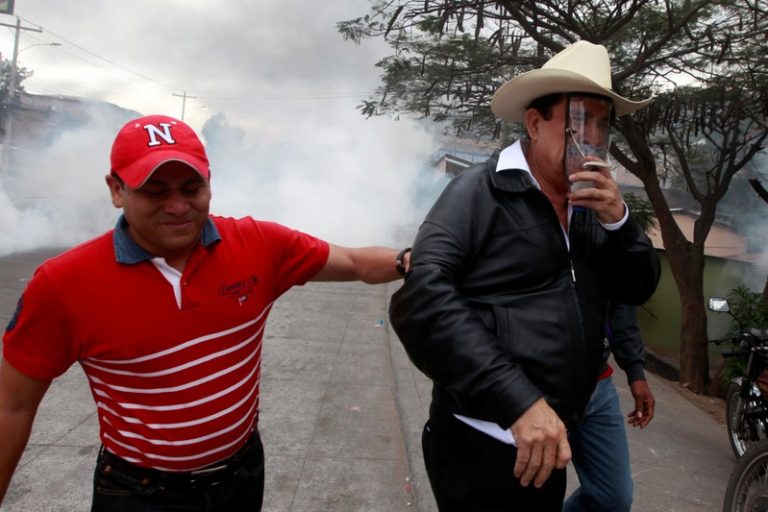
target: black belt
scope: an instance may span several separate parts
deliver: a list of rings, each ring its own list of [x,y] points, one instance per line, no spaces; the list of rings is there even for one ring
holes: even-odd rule
[[[196,470],[184,472],[163,471],[134,464],[108,451],[102,445],[98,459],[98,463],[105,474],[116,470],[131,475],[141,481],[148,483],[152,481],[168,485],[197,487],[216,484],[230,477],[248,462],[252,460],[252,456],[260,456],[261,450],[261,441],[257,430],[255,430],[247,441],[236,453],[229,457],[205,467]]]

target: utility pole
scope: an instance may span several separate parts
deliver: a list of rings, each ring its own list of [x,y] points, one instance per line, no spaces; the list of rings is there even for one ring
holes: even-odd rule
[[[15,106],[15,102],[17,82],[17,69],[18,63],[19,43],[21,30],[26,30],[43,33],[42,29],[30,27],[22,27],[20,17],[16,17],[17,21],[15,25],[11,25],[4,23],[0,23],[0,25],[15,28],[14,45],[8,87],[8,92],[5,104],[4,129],[3,148],[0,160],[0,176],[8,174],[10,159],[13,110]]]
[[[188,96],[186,91],[185,91],[181,94],[173,93],[174,96],[178,97],[182,97],[182,109],[181,118],[182,122],[184,120],[185,112],[185,107],[187,98],[193,99],[197,99],[197,97],[193,96]]]

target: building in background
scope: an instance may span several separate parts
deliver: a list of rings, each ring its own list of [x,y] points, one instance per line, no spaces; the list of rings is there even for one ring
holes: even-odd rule
[[[432,161],[432,168],[440,176],[446,175],[452,178],[468,167],[486,160],[499,148],[498,142],[489,142],[458,138],[446,138],[441,140],[439,149],[433,154]]]
[[[26,167],[42,149],[47,147],[57,138],[67,131],[84,127],[98,120],[101,125],[113,127],[115,132],[127,121],[140,115],[136,112],[103,101],[64,96],[38,95],[21,92],[16,96],[13,107],[7,114],[13,116],[13,126],[10,143],[6,147],[5,133],[0,133],[0,140],[3,148],[9,148],[8,167],[0,178],[17,178],[18,170]]]
[[[7,14],[12,15],[14,10],[14,0],[0,0],[0,14]]]

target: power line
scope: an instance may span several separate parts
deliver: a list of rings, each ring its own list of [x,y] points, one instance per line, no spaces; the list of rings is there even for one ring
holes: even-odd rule
[[[243,94],[204,94],[196,96],[189,96],[185,91],[183,94],[173,93],[173,96],[183,97],[182,112],[183,117],[186,98],[205,100],[232,101],[252,100],[259,101],[281,101],[328,100],[367,97],[374,95],[375,91],[345,91],[343,92],[281,93],[276,94],[271,92]],[[176,88],[147,76],[119,63],[98,54],[28,19],[18,16],[23,20],[67,44],[64,48],[73,47],[98,60],[141,79],[166,89],[172,90]],[[59,50],[70,56],[93,66],[100,67],[109,73],[109,69],[84,57],[61,48]]]
[[[300,92],[291,94],[282,93],[278,94],[268,92],[264,93],[255,93],[239,95],[201,95],[198,99],[209,100],[304,100],[338,99],[351,98],[355,98],[363,96],[372,96],[376,91],[362,91],[358,92],[352,91],[353,92],[304,93]]]
[[[174,89],[174,87],[155,80],[107,58],[101,56],[48,29],[25,18],[19,17],[28,23],[34,25],[57,38],[65,42],[69,45],[78,49],[92,56],[126,72],[145,80],[168,89]]]

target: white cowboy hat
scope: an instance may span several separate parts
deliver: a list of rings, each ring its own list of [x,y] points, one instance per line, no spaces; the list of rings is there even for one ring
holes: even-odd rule
[[[609,57],[606,47],[585,41],[577,41],[556,54],[540,68],[523,73],[503,84],[495,93],[491,102],[491,110],[497,117],[514,122],[523,122],[526,111],[531,102],[537,98],[556,93],[574,93],[579,92],[599,94],[612,99],[617,117],[628,114],[646,106],[653,98],[637,101],[628,100],[612,91],[611,69]]]

